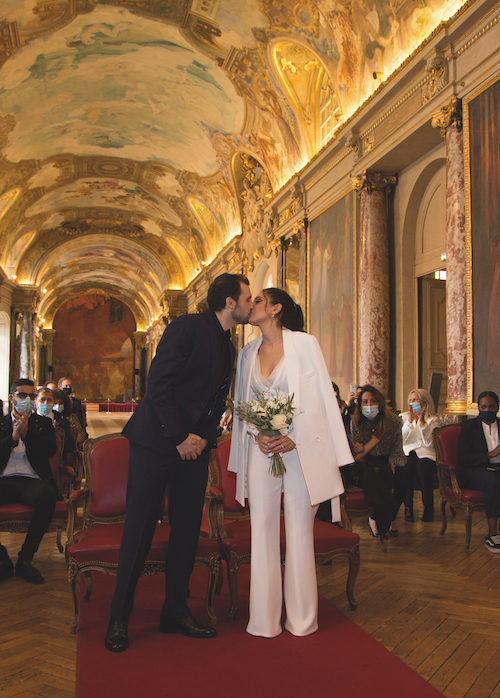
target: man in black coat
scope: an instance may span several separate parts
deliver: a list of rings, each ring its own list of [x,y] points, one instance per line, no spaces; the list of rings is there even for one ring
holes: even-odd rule
[[[55,507],[56,501],[62,499],[52,475],[49,458],[56,453],[57,448],[55,431],[51,420],[34,412],[36,395],[33,381],[26,379],[19,379],[15,384],[15,391],[11,398],[12,413],[0,419],[0,504],[21,503],[34,507],[34,512],[15,567],[15,574],[34,584],[44,583],[44,578],[33,565],[32,560],[46,531],[51,523]],[[14,568],[4,547],[0,545],[0,578],[13,576]]]
[[[485,539],[485,547],[491,552],[500,554],[500,537],[498,533],[500,510],[500,421],[496,416],[499,409],[499,399],[496,393],[489,391],[485,391],[478,396],[478,408],[479,414],[477,418],[462,422],[457,448],[458,461],[461,466],[457,477],[460,487],[469,489],[482,490],[484,494],[485,511],[488,524],[488,534]]]
[[[207,299],[210,311],[202,314],[180,316],[166,327],[149,371],[147,392],[122,433],[130,440],[129,471],[127,493],[127,516],[120,551],[116,589],[111,608],[111,617],[105,642],[109,651],[120,652],[128,647],[128,621],[133,605],[134,591],[152,542],[156,522],[159,518],[165,487],[168,493],[170,533],[166,562],[166,595],[160,618],[160,632],[181,633],[190,637],[209,638],[217,636],[213,628],[199,624],[192,616],[186,603],[189,593],[189,580],[194,564],[200,528],[208,470],[209,451],[216,446],[217,431],[230,385],[235,353],[228,331],[237,324],[247,322],[252,308],[248,279],[239,275],[221,274],[210,286]]]

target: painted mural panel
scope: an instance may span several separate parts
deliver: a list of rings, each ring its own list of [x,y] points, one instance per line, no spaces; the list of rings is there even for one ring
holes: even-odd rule
[[[54,327],[56,334],[53,345],[54,380],[70,375],[77,398],[86,398],[90,401],[102,401],[109,398],[113,401],[122,401],[125,390],[133,390],[134,364],[132,333],[137,329],[130,309],[115,299],[106,299],[100,295],[79,297],[67,302],[58,312],[54,319]]]
[[[354,364],[355,348],[354,325],[355,298],[354,261],[354,193],[351,192],[325,211],[310,223],[309,261],[309,331],[319,340],[331,378],[340,386],[341,395],[345,397],[349,391],[349,386],[355,382]]]
[[[500,79],[468,102],[468,136],[470,171],[470,226],[472,250],[472,316],[473,348],[473,384],[469,397],[474,401],[482,390],[493,390],[500,395],[500,202],[498,194],[500,175]]]

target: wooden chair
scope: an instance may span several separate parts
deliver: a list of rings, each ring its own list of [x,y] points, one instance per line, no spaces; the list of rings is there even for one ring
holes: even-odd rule
[[[128,473],[129,441],[119,434],[111,434],[86,441],[83,454],[85,473],[85,488],[73,492],[68,499],[69,524],[66,552],[74,603],[74,613],[70,631],[76,632],[80,614],[79,576],[83,571],[85,578],[84,601],[90,600],[92,585],[91,571],[117,575],[119,551],[126,514],[126,492]],[[217,620],[213,608],[213,599],[221,571],[219,544],[201,530],[195,564],[204,566],[208,570],[209,578],[206,597],[207,612],[213,624]],[[162,521],[157,524],[152,544],[142,572],[142,576],[150,576],[164,571],[170,528],[165,514],[168,507],[165,497]],[[77,509],[83,505],[83,529],[77,530]]]
[[[449,503],[452,515],[456,516],[455,509],[463,509],[465,518],[465,544],[468,549],[471,538],[472,516],[475,511],[484,511],[484,496],[481,490],[460,489],[457,480],[457,475],[460,469],[457,456],[458,439],[461,427],[456,424],[449,424],[437,428],[433,433],[433,439],[436,452],[436,460],[440,494],[440,500],[442,516],[442,528],[439,535],[444,535],[447,527],[446,504]]]
[[[352,518],[358,518],[365,519],[372,514],[372,508],[365,496],[362,490],[354,492],[346,491],[341,497],[341,519],[343,528],[349,531],[352,531]]]
[[[27,531],[34,512],[34,508],[25,504],[17,503],[9,504],[0,505],[0,531],[4,531],[14,533],[22,533]],[[49,460],[51,467],[53,477],[62,493],[62,483],[64,472],[63,458],[62,457],[64,445],[64,432],[61,428],[56,427],[57,452]],[[57,501],[52,521],[49,530],[56,531],[56,541],[59,552],[63,553],[62,536],[62,532],[66,529],[67,517],[67,511],[65,501]]]
[[[251,563],[251,536],[249,510],[238,503],[235,498],[236,488],[236,475],[227,470],[229,456],[231,435],[226,435],[220,439],[216,450],[211,453],[210,471],[211,475],[210,499],[208,513],[211,535],[219,540],[222,557],[226,561],[230,594],[230,606],[229,619],[233,620],[236,614],[238,601],[238,572],[240,565]],[[343,529],[338,526],[315,519],[314,526],[314,539],[316,564],[325,564],[338,557],[345,557],[349,564],[349,569],[346,587],[346,594],[352,610],[358,608],[353,593],[355,580],[360,566],[359,547],[359,535]],[[280,549],[282,564],[284,564],[286,548],[285,529],[283,517],[280,526]]]

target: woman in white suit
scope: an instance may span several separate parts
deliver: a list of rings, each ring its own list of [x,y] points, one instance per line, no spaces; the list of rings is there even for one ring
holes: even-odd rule
[[[239,354],[236,379],[235,403],[248,401],[258,392],[270,390],[292,395],[296,411],[288,435],[269,437],[252,433],[253,428],[238,418],[234,419],[229,469],[237,474],[237,500],[243,504],[248,496],[251,519],[252,542],[249,634],[275,638],[282,630],[281,620],[283,599],[280,563],[280,517],[281,497],[283,492],[286,535],[286,554],[284,596],[286,612],[285,629],[297,636],[305,636],[317,630],[317,585],[314,554],[313,525],[318,504],[328,498],[332,499],[332,520],[340,520],[339,498],[343,490],[339,467],[353,461],[337,402],[318,342],[314,337],[305,333],[302,310],[283,289],[269,288],[257,295],[249,322],[261,329],[262,336],[246,345]],[[282,477],[276,477],[269,473],[271,454],[282,453],[286,471]]]

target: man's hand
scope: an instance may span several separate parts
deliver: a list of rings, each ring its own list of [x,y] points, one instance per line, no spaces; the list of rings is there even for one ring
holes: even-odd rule
[[[196,460],[208,444],[207,440],[195,434],[190,433],[184,441],[176,447],[183,461],[184,460]]]
[[[18,428],[20,436],[23,437],[27,435],[29,415],[27,410],[21,410],[21,413],[14,409],[13,415],[16,423],[13,430],[13,440],[18,440],[19,439],[14,437],[14,431]]]

